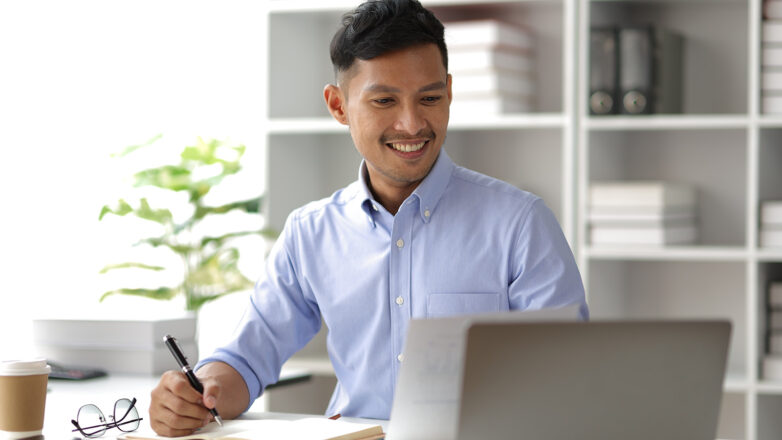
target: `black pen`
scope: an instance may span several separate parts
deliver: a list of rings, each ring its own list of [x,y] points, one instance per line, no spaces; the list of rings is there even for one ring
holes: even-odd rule
[[[166,335],[164,338],[164,342],[180,366],[182,370],[188,379],[192,387],[202,394],[204,390],[203,386],[199,380],[195,375],[192,369],[188,363],[187,359],[181,350],[175,338],[170,335]],[[223,421],[217,412],[215,407],[209,410],[217,423],[221,426],[223,426]]]

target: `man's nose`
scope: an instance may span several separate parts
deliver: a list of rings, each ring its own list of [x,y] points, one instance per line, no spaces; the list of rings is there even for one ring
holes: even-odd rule
[[[410,104],[402,107],[399,112],[395,126],[395,130],[413,135],[418,133],[427,126],[425,119],[417,105]]]

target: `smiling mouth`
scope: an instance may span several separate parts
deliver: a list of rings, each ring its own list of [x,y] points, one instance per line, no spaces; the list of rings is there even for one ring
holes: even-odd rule
[[[392,148],[397,151],[404,152],[415,152],[421,150],[428,141],[422,141],[415,143],[404,143],[394,142],[386,143],[386,145]]]

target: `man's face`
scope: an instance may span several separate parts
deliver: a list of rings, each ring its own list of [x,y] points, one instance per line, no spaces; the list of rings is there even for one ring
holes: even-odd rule
[[[411,192],[428,173],[436,160],[445,138],[451,99],[451,79],[444,67],[438,47],[433,44],[425,44],[385,54],[370,60],[357,60],[340,82],[341,109],[335,112],[330,103],[329,107],[336,119],[349,126],[354,144],[366,162],[373,190],[407,189]]]

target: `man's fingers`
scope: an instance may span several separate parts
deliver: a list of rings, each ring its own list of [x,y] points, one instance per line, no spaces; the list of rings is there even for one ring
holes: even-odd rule
[[[204,391],[203,395],[202,400],[203,405],[210,409],[215,408],[217,404],[221,391],[220,385],[215,381],[211,379],[207,378],[202,380],[202,383],[204,387]]]
[[[204,407],[201,394],[194,390],[182,372],[170,371],[163,375],[158,385],[151,393],[150,416],[150,425],[158,434],[166,436],[180,436],[192,433],[196,429],[205,425],[210,421],[208,409]]]

